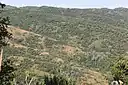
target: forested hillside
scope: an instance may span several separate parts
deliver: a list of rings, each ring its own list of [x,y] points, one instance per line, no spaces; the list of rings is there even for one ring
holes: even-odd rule
[[[26,70],[27,71],[31,72],[36,76],[40,76],[52,74],[67,76],[76,81],[79,81],[78,84],[85,82],[85,84],[90,85],[107,85],[107,80],[111,79],[110,72],[110,67],[118,57],[123,56],[127,56],[128,50],[128,8],[121,8],[109,9],[105,8],[97,9],[76,9],[48,7],[47,6],[37,7],[22,7],[18,8],[10,6],[7,6],[3,11],[2,16],[9,16],[11,21],[12,26],[9,27],[12,31],[14,39],[10,43],[10,47],[6,47],[4,54],[5,57],[10,58],[14,60],[14,64],[20,69],[16,72],[18,76],[20,72],[23,75],[16,77],[17,81],[21,79],[24,80]],[[36,85],[34,82],[32,85]],[[80,78],[84,78],[84,81],[83,80]],[[97,83],[100,82],[100,84]]]

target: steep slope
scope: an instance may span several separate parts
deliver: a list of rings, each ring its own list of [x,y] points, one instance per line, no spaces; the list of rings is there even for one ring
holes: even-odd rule
[[[13,40],[11,40],[10,44],[11,45],[6,48],[5,47],[4,54],[5,52],[4,56],[6,56],[12,60],[13,60],[14,64],[14,66],[18,68],[17,73],[16,71],[18,78],[17,76],[17,80],[20,79],[20,82],[23,78],[24,80],[24,76],[21,76],[21,74],[25,74],[26,71],[30,71],[31,72],[37,76],[42,76],[52,74],[57,74],[65,76],[68,76],[77,79],[78,84],[77,85],[81,84],[82,85],[104,85],[108,85],[108,81],[107,80],[103,74],[95,71],[90,70],[83,65],[83,66],[79,64],[79,59],[82,58],[77,56],[80,55],[85,55],[85,51],[84,53],[80,48],[67,45],[68,44],[62,44],[60,43],[56,40],[52,38],[46,36],[42,36],[38,34],[31,32],[23,30],[17,27],[9,26],[8,30],[12,33],[13,33]],[[50,44],[56,44],[54,45],[50,46],[52,45]],[[98,77],[98,81],[97,79]]]
[[[19,30],[18,32],[20,31],[20,33],[15,32],[13,33],[18,35],[15,36],[14,44],[16,42],[15,47],[19,47],[17,48],[9,48],[5,50],[9,54],[5,54],[6,56],[10,56],[9,53],[10,54],[16,57],[21,56],[23,57],[26,63],[21,63],[24,64],[20,66],[23,66],[27,64],[28,66],[23,67],[24,69],[30,67],[32,67],[32,69],[36,67],[37,70],[47,72],[51,74],[58,74],[67,75],[73,77],[77,77],[82,76],[82,72],[81,72],[80,68],[85,69],[99,69],[100,72],[109,73],[110,69],[110,67],[113,63],[115,58],[121,55],[127,55],[128,49],[128,9],[126,8],[121,8],[109,9],[105,8],[97,9],[72,9],[68,8],[68,9],[43,6],[41,7],[25,7],[9,9],[7,8],[1,16],[5,16],[9,14],[13,26],[18,26],[23,29],[28,31],[24,34],[23,30]],[[23,31],[23,35],[19,35],[22,34]]]

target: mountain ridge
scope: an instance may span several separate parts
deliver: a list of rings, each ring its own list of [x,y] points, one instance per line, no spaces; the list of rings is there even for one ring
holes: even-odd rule
[[[43,7],[46,8],[44,7],[49,8],[47,7],[52,8],[56,8],[69,9],[128,9],[127,7],[118,7],[112,8],[107,7],[95,8],[97,7],[93,8],[95,7],[90,8],[92,7],[86,8],[79,8],[75,7],[73,8],[67,7],[63,7],[49,6],[45,5],[39,6],[24,6],[16,7],[18,6],[7,5],[6,8],[26,8],[24,7],[28,8],[26,7],[33,8],[39,8]]]

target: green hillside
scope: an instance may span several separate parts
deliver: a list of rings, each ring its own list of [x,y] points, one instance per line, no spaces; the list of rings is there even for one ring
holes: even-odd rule
[[[20,70],[17,71],[17,75],[22,74],[27,71],[34,73],[38,77],[43,75],[56,74],[60,75],[67,76],[76,80],[81,78],[86,74],[90,76],[86,76],[85,81],[93,80],[91,77],[91,73],[95,76],[94,83],[89,83],[86,85],[99,85],[96,81],[95,82],[96,77],[100,77],[99,81],[101,85],[107,85],[104,75],[108,75],[110,72],[110,67],[119,56],[126,55],[127,57],[128,47],[128,8],[121,8],[109,9],[105,8],[97,9],[69,9],[50,7],[45,6],[39,7],[22,7],[18,8],[9,6],[6,7],[1,15],[4,16],[9,16],[11,21],[12,26],[9,28],[13,30],[12,32],[15,39],[11,43],[10,47],[5,48],[4,56],[13,60],[14,60],[14,65],[16,65]],[[24,77],[24,74],[22,77],[18,76],[17,81],[20,77],[23,81]],[[95,74],[95,71],[100,72]],[[110,75],[106,77],[109,79]],[[105,80],[101,82],[100,80]],[[17,28],[20,27],[21,29]]]

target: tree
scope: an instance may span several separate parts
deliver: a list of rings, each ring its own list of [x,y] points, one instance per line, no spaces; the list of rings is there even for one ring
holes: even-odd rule
[[[12,38],[12,34],[7,30],[8,26],[9,25],[10,25],[9,17],[2,17],[1,15],[0,20],[0,49],[1,53],[0,58],[0,70],[1,72],[2,60],[3,55],[2,57],[3,51],[3,46],[7,46],[8,44],[9,39]],[[1,8],[3,9],[5,6],[5,4],[0,3]],[[2,13],[2,10],[1,11]]]
[[[13,80],[15,77],[14,71],[16,70],[13,66],[9,65],[13,63],[11,60],[7,59],[8,60],[3,61],[2,68],[1,66],[2,69],[0,73],[0,85],[11,85],[12,82],[13,84]]]
[[[13,66],[10,65],[12,64],[11,60],[6,60],[5,58],[3,62],[2,63],[3,58],[2,60],[3,55],[2,57],[3,53],[3,46],[7,46],[8,44],[9,39],[13,38],[12,37],[12,34],[7,30],[8,26],[9,25],[10,25],[9,17],[2,17],[1,15],[0,20],[0,52],[1,50],[0,57],[0,85],[11,85],[11,83],[13,80],[15,76],[14,75],[15,68],[14,70]],[[0,4],[1,8],[3,9],[6,5],[1,3]],[[4,10],[0,10],[0,14],[2,11]]]

